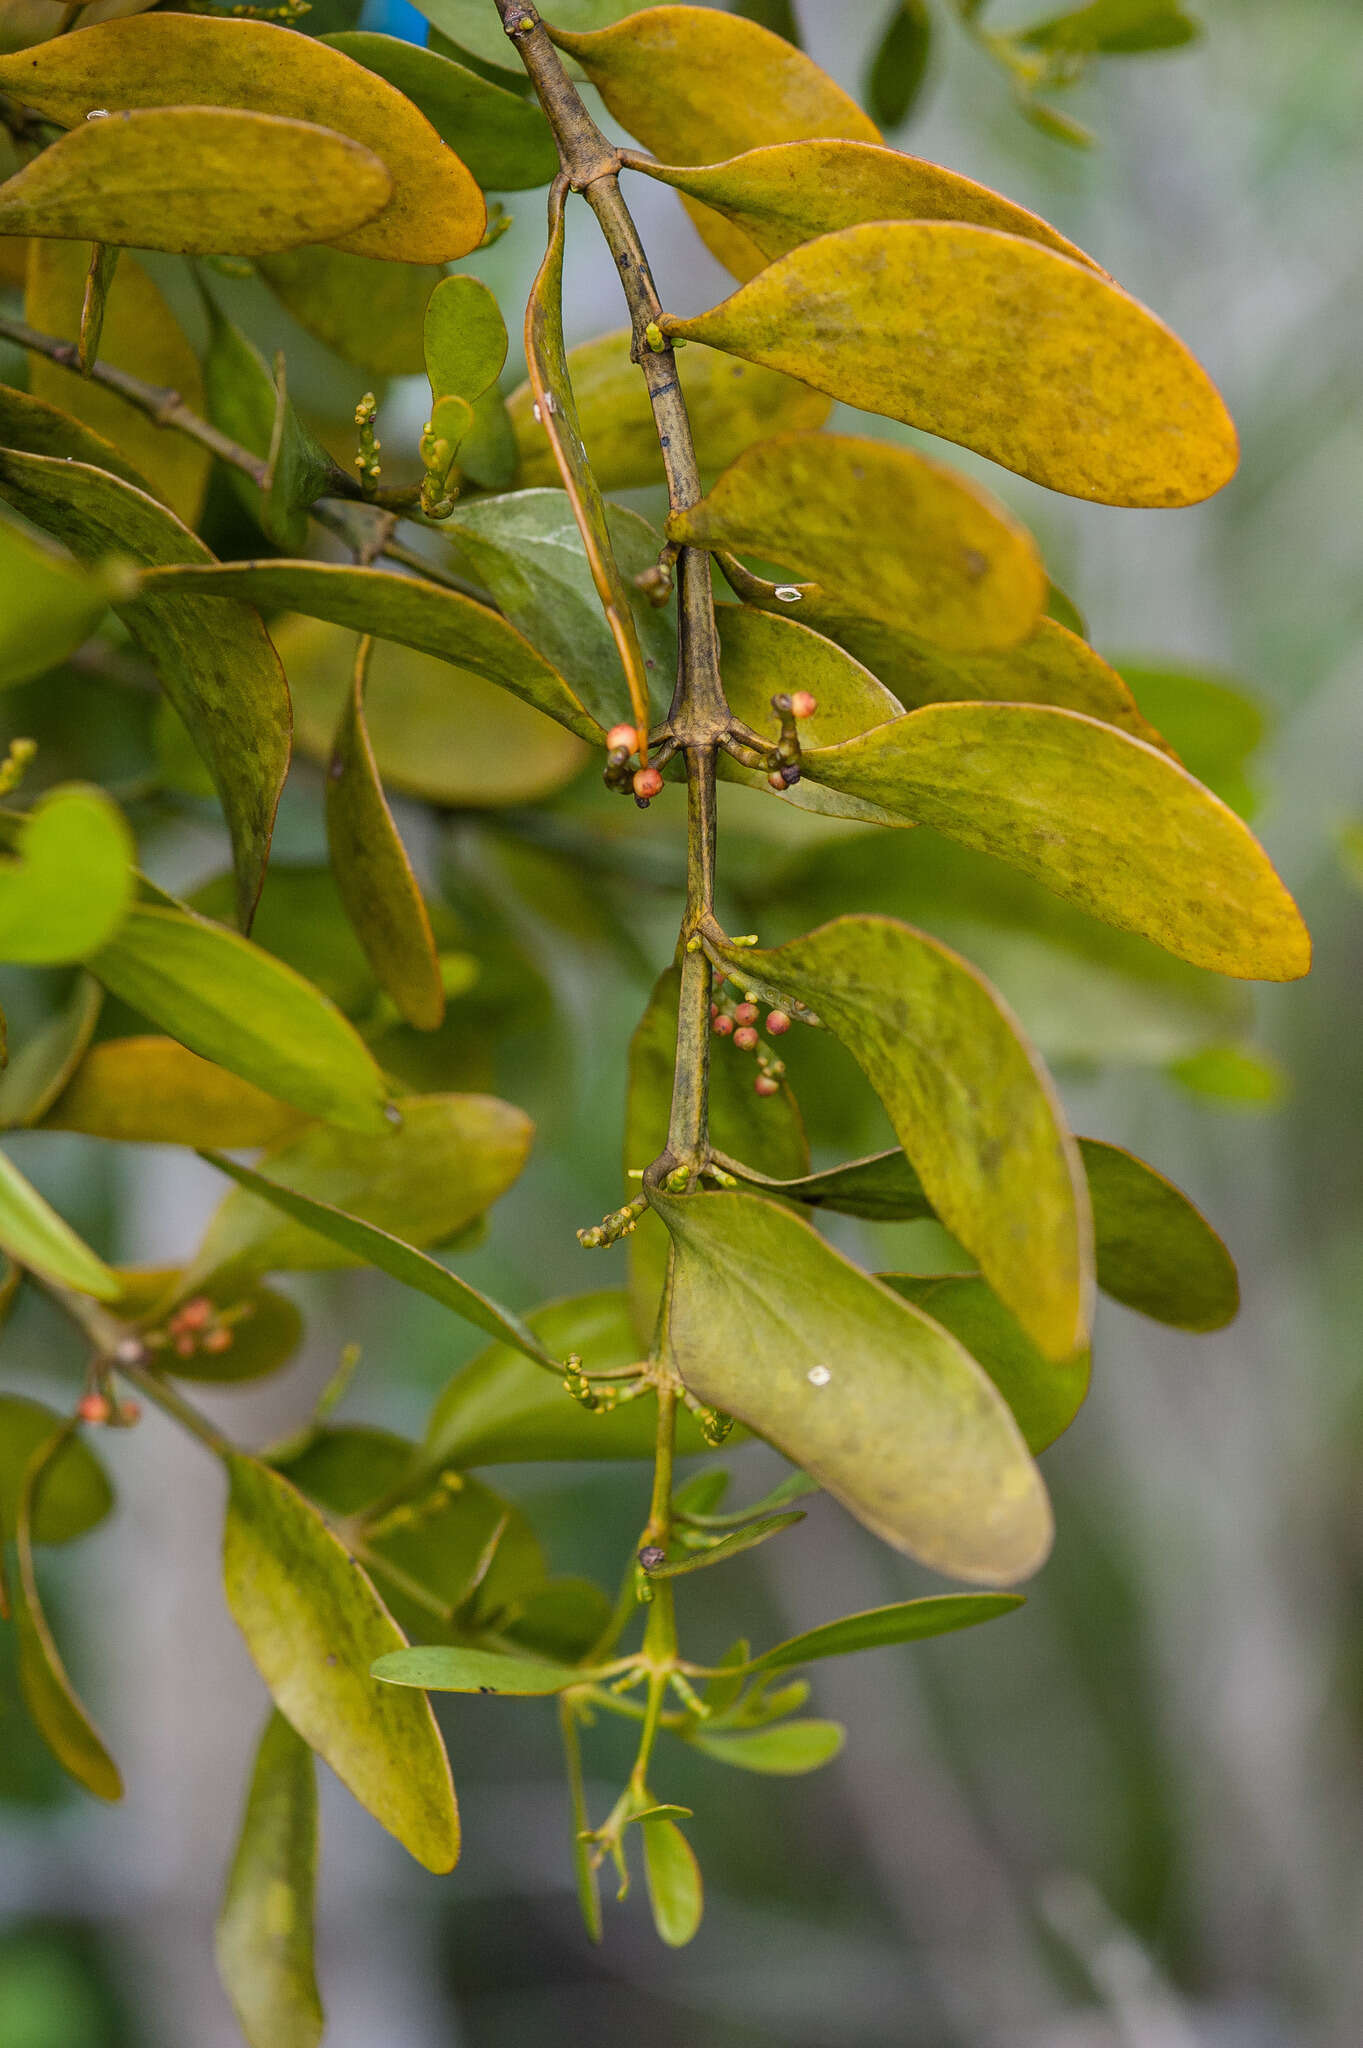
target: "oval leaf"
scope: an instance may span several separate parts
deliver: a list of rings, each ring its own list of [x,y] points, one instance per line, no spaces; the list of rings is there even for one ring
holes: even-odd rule
[[[435,288],[427,304],[424,326],[424,354],[433,400],[452,395],[473,403],[495,382],[505,364],[508,342],[505,324],[495,298],[486,284],[468,274],[444,278]]]
[[[590,1678],[582,1669],[475,1649],[446,1646],[418,1647],[388,1653],[375,1661],[372,1675],[392,1685],[448,1692],[541,1696],[561,1692]]]
[[[393,184],[380,158],[359,143],[316,123],[229,108],[194,105],[117,112],[71,129],[0,187],[0,232],[98,241],[183,254],[226,253],[248,256],[344,235],[377,215],[388,202]]]
[[[845,1730],[839,1723],[815,1719],[792,1720],[752,1733],[707,1732],[703,1725],[690,1739],[692,1745],[717,1762],[733,1767],[767,1775],[793,1776],[806,1774],[824,1766],[838,1755],[845,1741]]]
[[[218,1973],[250,2048],[316,2048],[325,2025],[314,1965],[314,1919],[318,1845],[317,1789],[313,1755],[277,1710],[267,1723],[257,1753],[238,1840],[216,1926],[215,1949]]]
[[[71,783],[48,792],[26,817],[19,832],[16,858],[0,855],[0,960],[43,966],[77,959],[112,938],[122,924],[133,896],[133,838],[121,811],[101,789]]]
[[[40,1120],[43,1128],[72,1131],[124,1142],[242,1148],[270,1144],[298,1125],[299,1112],[170,1038],[148,1035],[105,1040],[89,1049],[66,1086]]]
[[[1100,274],[1035,242],[980,226],[932,221],[879,223],[848,228],[799,246],[710,312],[689,319],[663,318],[665,333],[706,343],[796,376],[843,401],[958,442],[1049,488],[1102,503],[1138,506],[1188,505],[1209,497],[1233,476],[1239,456],[1235,430],[1215,386],[1184,346],[1153,314]]]
[[[871,1080],[942,1221],[979,1261],[982,1271],[1049,1358],[1064,1359],[1087,1340],[1092,1291],[1089,1207],[1078,1156],[1050,1079],[995,992],[957,955],[912,928],[889,919],[849,916],[775,951],[714,949],[742,986],[804,1004],[837,1034]]]
[[[1120,1147],[1087,1139],[1079,1141],[1093,1202],[1098,1283],[1114,1298],[1158,1321],[1193,1331],[1215,1331],[1232,1321],[1239,1310],[1239,1287],[1235,1265],[1224,1243],[1188,1198],[1153,1168]]]
[[[459,1852],[459,1824],[447,1759],[428,1704],[378,1687],[368,1674],[374,1660],[403,1646],[403,1638],[361,1568],[292,1485],[252,1458],[233,1453],[226,1459],[231,1490],[223,1543],[226,1602],[278,1707],[300,1736],[327,1761],[358,1801],[425,1866],[438,1872],[452,1868]]]
[[[678,1200],[654,1198],[674,1239],[675,1256],[666,1326],[668,1351],[688,1387],[702,1399],[748,1423],[816,1478],[876,1535],[933,1568],[967,1580],[1016,1581],[1038,1569],[1050,1547],[1053,1526],[1044,1488],[1009,1411],[987,1378],[950,1335],[837,1254],[797,1217],[752,1195],[725,1194]]]
[[[641,1820],[647,1890],[656,1931],[665,1945],[675,1948],[688,1944],[698,1931],[703,1913],[702,1877],[695,1856],[684,1834],[672,1819],[663,1816]]]
[[[649,1578],[670,1578],[691,1573],[726,1561],[731,1557],[764,1542],[804,1519],[803,1510],[752,1522],[720,1538],[705,1549],[687,1552],[675,1559],[649,1569]]]
[[[1034,1455],[1054,1442],[1072,1423],[1088,1392],[1091,1361],[1085,1348],[1058,1364],[1045,1358],[1006,1307],[981,1279],[967,1275],[919,1276],[884,1272],[877,1277],[950,1331],[988,1374],[1005,1399]]]
[[[60,1285],[102,1300],[116,1299],[120,1289],[115,1275],[81,1240],[13,1164],[8,1155],[0,1151],[0,1248],[20,1267],[27,1268]]]
[[[1241,819],[1171,759],[1129,735],[1081,714],[1043,705],[946,704],[928,706],[863,737],[803,759],[805,773],[1002,859],[1109,924],[1140,934],[1194,965],[1240,978],[1291,980],[1309,971],[1311,942],[1299,912],[1265,853]]]
[[[438,264],[475,250],[487,226],[483,198],[467,169],[401,92],[325,43],[266,22],[191,15],[151,14],[84,27],[33,50],[0,59],[0,87],[16,94],[25,104],[73,130],[94,110],[213,105],[277,115],[340,131],[373,152],[391,177],[392,196],[372,221],[334,238],[343,249],[396,261]]]
[[[45,1464],[31,1516],[30,1541],[42,1544],[63,1544],[88,1532],[106,1517],[113,1504],[113,1490],[102,1465],[80,1437],[72,1434]],[[39,1402],[14,1393],[0,1394],[0,1540],[9,1541],[15,1536],[25,1473],[31,1457],[63,1426],[63,1417]]]
[[[1034,541],[1004,508],[978,486],[911,450],[849,436],[784,434],[754,445],[735,461],[697,506],[670,516],[666,530],[673,541],[761,556],[819,584],[817,593],[860,615],[910,629],[935,645],[956,651],[996,650],[1015,645],[1035,629],[1046,601],[1046,576]]]

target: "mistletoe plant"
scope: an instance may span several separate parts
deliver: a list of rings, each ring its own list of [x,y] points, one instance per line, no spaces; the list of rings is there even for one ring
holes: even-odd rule
[[[1114,506],[1179,507],[1207,498],[1235,469],[1235,432],[1209,378],[1170,331],[1046,221],[962,176],[901,153],[797,47],[741,15],[674,5],[557,29],[521,0],[442,8],[470,48],[160,10],[92,23],[0,57],[12,173],[0,188],[7,277],[23,278],[24,314],[0,317],[29,385],[0,387],[1,678],[145,706],[152,764],[92,787],[16,734],[5,771],[0,952],[39,974],[0,1096],[6,1125],[194,1146],[236,1184],[183,1264],[153,1271],[107,1265],[5,1157],[0,1232],[11,1278],[55,1299],[88,1345],[88,1371],[65,1416],[14,1393],[0,1407],[8,1595],[27,1707],[61,1764],[99,1797],[119,1796],[119,1772],[71,1686],[41,1607],[34,1548],[92,1528],[111,1496],[86,1434],[156,1403],[227,1469],[226,1600],[273,1698],[218,1933],[222,1973],[252,2043],[314,2041],[322,2025],[311,1960],[316,1755],[431,1870],[457,1860],[458,1812],[429,1692],[556,1696],[583,1915],[600,1935],[599,1870],[641,1859],[662,1939],[687,1941],[701,1919],[701,1879],[668,1784],[670,1744],[749,1771],[805,1772],[835,1754],[842,1731],[801,1714],[806,1663],[1001,1616],[1048,1554],[1052,1515],[1034,1456],[1069,1425],[1086,1391],[1094,1288],[1189,1331],[1221,1326],[1236,1310],[1235,1269],[1208,1224],[1151,1166],[1070,1132],[1051,1080],[1004,999],[957,951],[894,915],[846,914],[775,947],[728,926],[753,877],[717,882],[719,782],[751,785],[812,848],[809,895],[840,860],[867,892],[912,828],[985,859],[1002,917],[1098,919],[1095,962],[1173,955],[1160,989],[1305,973],[1309,943],[1297,911],[1242,818],[1188,772],[1048,580],[1032,536],[979,485],[905,444],[824,428],[832,399],[963,445],[1056,491]],[[685,897],[675,947],[630,1046],[621,1204],[577,1233],[592,1254],[628,1239],[629,1284],[518,1315],[430,1255],[465,1241],[525,1164],[529,1119],[484,1087],[475,1020],[516,1010],[515,945],[470,883],[451,909],[417,883],[383,780],[442,816],[507,802],[524,857],[609,866],[614,825],[685,809]],[[423,1444],[328,1420],[354,1357],[295,1436],[259,1451],[229,1441],[183,1389],[275,1371],[298,1345],[299,1311],[267,1275],[358,1263],[420,1291],[494,1340],[439,1398]],[[980,1590],[917,1598],[706,1664],[679,1638],[677,1582],[786,1531],[819,1486],[897,1551]],[[470,1474],[503,1460],[653,1457],[652,1495],[616,1592],[551,1574],[525,1513]],[[355,459],[243,333],[267,291],[343,358],[381,376],[425,367],[432,401],[418,452],[383,450],[377,393],[359,395]],[[524,315],[528,385],[502,397],[507,330],[486,284],[446,269],[492,235],[483,194],[548,184],[549,242]],[[621,187],[624,173],[671,186],[738,287],[695,317],[667,310]],[[895,1147],[815,1171],[790,1084],[835,1038],[884,1106]],[[567,351],[560,314],[566,216],[585,200],[617,265],[629,326]],[[872,1275],[814,1229],[818,1210],[875,1221],[937,1218],[973,1270]],[[184,902],[139,871],[127,809],[149,849],[209,794],[226,822],[232,869]],[[730,1512],[711,1466],[677,1483],[673,1464],[739,1427],[781,1450],[794,1469],[768,1498]],[[290,800],[324,826],[330,870],[266,863],[293,735],[317,763]],[[636,1724],[637,1757],[610,1812],[586,1811],[580,1735],[604,1714]],[[593,748],[625,805],[570,842],[550,805]],[[666,536],[602,494],[665,480]],[[587,85],[643,150],[616,146],[587,110]]]

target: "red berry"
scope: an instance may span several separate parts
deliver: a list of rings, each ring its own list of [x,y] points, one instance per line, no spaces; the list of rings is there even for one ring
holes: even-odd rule
[[[769,1097],[778,1093],[780,1084],[775,1078],[760,1072],[756,1077],[754,1083],[754,1090],[759,1096]]]
[[[204,1327],[211,1319],[214,1311],[212,1302],[205,1296],[200,1295],[193,1298],[181,1306],[172,1319],[171,1327],[176,1330],[195,1330]]]
[[[818,708],[817,701],[810,692],[802,690],[793,693],[791,699],[791,709],[796,719],[804,719],[814,715]]]
[[[194,1336],[186,1331],[175,1337],[173,1347],[177,1355],[188,1358],[194,1354],[196,1347],[196,1341]]]
[[[620,748],[625,748],[631,753],[636,751],[638,743],[638,732],[634,726],[621,723],[611,728],[606,737],[606,746],[608,751],[614,751]]]
[[[734,1032],[733,1018],[721,1012],[714,1020],[713,1028],[716,1034],[722,1036],[727,1036]]]
[[[775,769],[768,774],[767,779],[770,787],[779,793],[785,793],[787,785],[784,774],[781,769]]]
[[[733,1034],[735,1046],[744,1051],[753,1049],[758,1042],[758,1035],[755,1029],[750,1025],[742,1025]]]
[[[110,1402],[103,1394],[92,1392],[83,1396],[78,1403],[76,1413],[81,1421],[93,1424],[101,1424],[107,1421],[111,1412]]]
[[[636,798],[646,801],[658,795],[663,787],[663,777],[657,768],[650,766],[636,771],[632,779],[633,787]]]
[[[771,1035],[780,1036],[787,1032],[791,1026],[791,1018],[784,1010],[774,1009],[769,1014],[766,1021],[766,1029]]]
[[[736,1022],[742,1025],[754,1024],[757,1020],[759,1013],[758,1006],[750,1001],[743,1001],[737,1005],[734,1013]]]

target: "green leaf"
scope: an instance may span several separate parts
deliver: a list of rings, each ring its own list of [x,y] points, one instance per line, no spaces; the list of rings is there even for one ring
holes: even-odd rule
[[[473,405],[473,422],[458,448],[458,466],[460,473],[479,488],[499,492],[509,489],[516,479],[517,455],[515,431],[506,403],[498,387],[493,386]]]
[[[19,827],[16,858],[0,855],[0,959],[34,966],[74,961],[115,937],[133,900],[134,840],[121,811],[99,787],[68,783],[46,793]]]
[[[559,1361],[545,1351],[514,1314],[487,1299],[432,1258],[381,1229],[316,1198],[297,1193],[216,1153],[204,1152],[205,1157],[244,1188],[303,1225],[302,1240],[325,1234],[348,1258],[327,1263],[365,1262],[416,1289],[498,1338],[504,1338],[539,1364],[559,1369]]]
[[[822,427],[832,403],[795,380],[699,346],[679,353],[676,369],[686,402],[701,473],[710,475],[733,461],[744,448],[772,433]],[[587,455],[603,491],[655,485],[663,480],[662,458],[647,388],[630,354],[633,333],[626,327],[573,346],[566,359]],[[518,483],[524,487],[558,484],[558,470],[533,410],[534,394],[528,381],[519,385],[508,401],[519,456]]]
[[[31,1527],[35,1505],[40,1505],[42,1480],[62,1451],[50,1433],[45,1444],[31,1452],[21,1483],[14,1528],[17,1568],[8,1586],[17,1641],[19,1684],[31,1718],[46,1745],[68,1774],[98,1797],[115,1802],[123,1796],[121,1775],[70,1683],[43,1610],[33,1565]]]
[[[494,11],[484,5],[484,0],[422,0],[421,10],[434,28],[484,65],[523,77],[519,56]],[[639,0],[555,0],[555,22],[574,29],[596,29],[634,11]]]
[[[415,1468],[415,1448],[407,1439],[368,1425],[306,1426],[299,1436],[271,1449],[266,1461],[325,1512],[342,1517],[357,1516],[400,1488]]]
[[[1035,705],[941,704],[927,706],[856,740],[803,757],[803,772],[1004,860],[1107,923],[1138,933],[1192,964],[1240,978],[1292,980],[1309,971],[1310,938],[1299,912],[1260,845],[1239,818],[1173,760],[1125,733],[1076,712]]]
[[[172,1268],[129,1269],[120,1269],[120,1315],[137,1319],[156,1350],[159,1368],[175,1378],[211,1384],[238,1384],[267,1377],[287,1365],[303,1341],[303,1321],[297,1306],[287,1297],[258,1283],[248,1285],[230,1276],[213,1276],[189,1288],[182,1273]],[[189,1297],[205,1297],[216,1314],[201,1327],[166,1340],[163,1326],[173,1307]],[[221,1347],[217,1337],[225,1330],[230,1341]]]
[[[298,1126],[300,1113],[232,1072],[194,1053],[173,1039],[156,1034],[104,1040],[88,1049],[68,1081],[41,1117],[42,1127],[127,1142],[244,1148],[270,1144]],[[82,981],[99,993],[98,984],[85,976]]]
[[[504,1623],[505,1633],[516,1644],[559,1662],[575,1662],[585,1657],[608,1630],[614,1606],[610,1595],[593,1581],[573,1576],[548,1578],[519,1602],[514,1618]]]
[[[0,1128],[20,1128],[40,1123],[61,1096],[82,1060],[99,1018],[104,994],[92,977],[82,972],[77,975],[64,1002],[26,1042],[13,1052],[0,1077]]]
[[[104,471],[146,492],[147,482],[109,439],[67,411],[29,392],[22,392],[0,383],[0,446],[14,451],[80,462]],[[38,363],[36,358],[30,373],[36,373]]]
[[[79,1238],[14,1165],[6,1153],[0,1151],[0,1248],[18,1265],[77,1292],[103,1300],[114,1300],[120,1290],[115,1275]]]
[[[498,1463],[565,1459],[614,1460],[652,1457],[656,1434],[655,1413],[651,1401],[637,1400],[608,1413],[590,1412],[566,1395],[561,1382],[527,1362],[529,1357],[559,1361],[576,1352],[588,1373],[630,1364],[644,1356],[631,1324],[624,1293],[608,1290],[546,1305],[526,1318],[539,1349],[524,1356],[505,1342],[496,1344],[459,1370],[436,1400],[429,1418],[422,1457],[430,1464],[466,1468]],[[678,1419],[678,1454],[696,1453],[706,1447],[694,1418],[687,1413]]]
[[[671,1948],[684,1947],[697,1933],[703,1913],[702,1879],[695,1855],[682,1831],[670,1817],[643,1818],[640,1823],[643,1841],[646,1884],[655,1927],[660,1939]]]
[[[322,42],[266,22],[202,16],[155,14],[97,23],[21,54],[0,58],[0,87],[21,95],[24,104],[73,130],[95,109],[219,106],[320,124],[352,138],[380,159],[391,181],[391,196],[370,221],[334,238],[341,248],[394,261],[434,264],[466,255],[480,244],[487,222],[483,198],[467,169],[399,90]]]
[[[446,1871],[457,1861],[460,1831],[448,1764],[428,1703],[377,1688],[368,1675],[375,1660],[403,1646],[403,1638],[360,1566],[289,1483],[252,1458],[233,1452],[226,1460],[231,1489],[223,1547],[227,1604],[278,1707],[300,1736],[325,1759],[360,1803],[428,1869]]]
[[[741,984],[775,1002],[804,1004],[841,1038],[875,1088],[943,1223],[977,1258],[986,1277],[1049,1357],[1065,1359],[1087,1339],[1092,1283],[1088,1204],[1077,1153],[1049,1078],[996,995],[961,958],[914,929],[887,918],[854,917],[835,920],[792,944],[770,951],[716,947],[717,956]]]
[[[458,154],[483,190],[516,191],[546,184],[556,175],[560,161],[549,125],[539,107],[448,57],[394,36],[365,32],[344,32],[319,38],[384,78],[405,95]],[[493,33],[500,38],[499,48],[518,62],[498,23],[492,22]]]
[[[1265,737],[1265,718],[1261,707],[1228,677],[1207,670],[1161,667],[1122,660],[1118,665],[1142,710],[1159,727],[1188,771],[1243,817],[1251,817],[1257,807],[1257,793],[1247,774],[1250,759]]]
[[[1201,33],[1200,25],[1186,14],[1178,0],[1091,0],[1089,4],[1048,19],[1020,32],[1016,40],[1025,47],[1065,53],[1139,54],[1176,48],[1197,39]]]
[[[71,1435],[43,1466],[41,1485],[32,1511],[30,1541],[41,1544],[61,1544],[80,1537],[103,1521],[114,1503],[113,1489],[101,1463],[78,1435]],[[0,1540],[11,1541],[15,1535],[25,1472],[31,1458],[63,1425],[63,1417],[42,1403],[15,1393],[0,1394]]]
[[[726,1561],[731,1557],[760,1544],[804,1519],[803,1510],[752,1522],[720,1538],[704,1549],[685,1552],[677,1558],[651,1568],[648,1573],[649,1578],[670,1578],[691,1573]]]
[[[111,992],[193,1050],[310,1115],[326,1118],[350,1130],[381,1133],[387,1126],[385,1081],[363,1042],[334,1005],[300,975],[235,932],[185,910],[138,905],[128,915],[115,940],[87,958],[86,966]]]
[[[197,596],[238,597],[271,608],[287,609],[434,656],[456,668],[447,685],[455,703],[465,670],[497,685],[553,717],[581,737],[599,743],[603,732],[562,678],[506,620],[486,606],[443,586],[387,571],[299,561],[258,562],[169,570],[143,578],[143,590],[159,601]]]
[[[84,572],[54,550],[37,542],[8,521],[0,521],[0,688],[26,681],[57,666],[96,629],[115,591],[113,579]]]
[[[761,556],[819,584],[812,598],[826,597],[864,617],[911,628],[921,637],[951,651],[994,651],[1016,645],[1036,628],[1045,601],[1046,578],[1034,541],[1006,510],[979,487],[914,451],[850,436],[784,434],[753,445],[730,466],[698,505],[669,517],[667,532],[674,541]]]
[[[250,2048],[315,2048],[323,2033],[324,2017],[315,1975],[313,1935],[318,1845],[317,1789],[312,1754],[278,1710],[267,1723],[257,1754],[240,1832],[216,1928],[217,1970]]]
[[[206,603],[190,592],[163,596],[147,588],[117,611],[148,657],[214,777],[231,833],[241,915],[246,921],[259,894],[276,809],[289,762],[291,717],[284,673],[258,616],[244,603]],[[56,534],[82,561],[91,562],[115,550],[147,565],[212,562],[207,549],[174,515],[140,491],[84,464],[0,450],[0,493],[37,524]]]
[[[1233,476],[1239,456],[1234,427],[1212,382],[1181,342],[1146,309],[1097,272],[1020,236],[949,221],[896,222],[849,227],[799,246],[711,311],[692,318],[662,317],[664,333],[702,342],[800,377],[831,396],[960,443],[1049,488],[1098,502],[1139,506],[1187,505],[1208,498]],[[887,322],[885,306],[903,310]]]
[[[1021,1595],[986,1593],[933,1596],[899,1603],[840,1618],[782,1642],[744,1665],[746,1671],[772,1671],[786,1669],[822,1659],[904,1642],[919,1641],[989,1621],[1024,1604]]]
[[[444,273],[439,267],[380,261],[319,245],[257,258],[258,273],[298,323],[344,360],[375,376],[415,374],[424,368],[423,333],[424,310],[432,288]]]
[[[727,1474],[720,1472],[704,1472],[696,1475],[689,1498],[702,1504],[689,1506],[685,1504],[686,1488],[674,1496],[674,1512],[708,1528],[744,1523],[754,1517],[785,1507],[792,1501],[819,1491],[819,1483],[804,1472],[794,1471],[758,1501],[738,1510],[722,1515],[708,1512],[704,1504],[707,1497],[718,1500],[727,1486]],[[712,1495],[695,1491],[699,1483],[707,1480],[722,1482]]]
[[[1171,1078],[1190,1093],[1205,1100],[1242,1110],[1261,1111],[1278,1108],[1290,1092],[1290,1078],[1276,1061],[1250,1047],[1231,1045],[1207,1046],[1171,1062],[1167,1070]]]
[[[814,1719],[788,1721],[753,1733],[707,1732],[703,1725],[690,1739],[691,1745],[716,1761],[732,1767],[768,1775],[791,1776],[807,1774],[824,1766],[837,1756],[845,1742],[845,1729],[836,1722]]]
[[[925,0],[893,0],[872,58],[867,78],[866,97],[872,115],[884,128],[895,129],[907,120],[921,94],[931,53],[932,19]]]
[[[233,253],[245,256],[348,235],[385,210],[394,187],[388,171],[372,149],[312,121],[229,108],[194,105],[114,112],[71,128],[0,187],[0,233],[86,239],[182,254]]]
[[[348,915],[379,982],[407,1021],[424,1030],[436,1030],[445,1015],[445,996],[431,926],[424,899],[386,799],[365,721],[363,696],[372,641],[361,639],[354,667],[352,688],[337,730],[326,783],[325,818],[332,867]]]
[[[1069,1428],[1088,1391],[1091,1360],[1086,1348],[1059,1364],[1045,1359],[1014,1317],[982,1280],[973,1276],[923,1276],[881,1272],[878,1278],[950,1331],[990,1377],[1007,1402],[1030,1449],[1036,1455]]]
[[[1092,1140],[1079,1141],[1093,1201],[1099,1285],[1117,1300],[1159,1321],[1193,1331],[1210,1331],[1227,1325],[1239,1310],[1239,1287],[1234,1262],[1219,1236],[1186,1196],[1150,1166],[1122,1148]]]
[[[365,1559],[377,1587],[404,1631],[425,1639],[447,1640],[458,1631],[504,1630],[509,1618],[546,1578],[545,1555],[525,1514],[476,1480],[445,1469],[402,1489],[402,1499],[387,1507],[377,1502],[362,1529]]]
[[[654,1198],[674,1239],[675,1256],[666,1322],[667,1352],[693,1394],[752,1426],[813,1476],[883,1541],[954,1577],[1011,1582],[1036,1571],[1051,1546],[1052,1523],[1044,1488],[1008,1410],[990,1382],[952,1337],[829,1247],[791,1213],[747,1194]]]
[[[520,1696],[540,1696],[557,1693],[588,1680],[591,1674],[582,1669],[475,1649],[440,1645],[399,1650],[378,1658],[372,1667],[373,1675],[391,1685],[457,1693],[493,1693]]]
[[[472,403],[497,381],[506,360],[508,340],[505,324],[493,293],[485,283],[469,274],[446,277],[435,287],[427,304],[424,327],[425,360],[433,401],[452,394]]]
[[[793,0],[729,0],[728,12],[755,22],[799,48],[802,44]]]
[[[216,426],[269,465],[267,485],[262,492],[241,471],[228,467],[225,472],[237,496],[274,545],[291,552],[304,548],[308,534],[307,508],[335,482],[335,465],[299,418],[252,342],[204,295],[210,323],[210,344],[203,366],[210,418]]]

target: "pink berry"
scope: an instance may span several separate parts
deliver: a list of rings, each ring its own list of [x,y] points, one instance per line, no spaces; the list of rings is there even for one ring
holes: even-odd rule
[[[769,1014],[766,1021],[766,1029],[772,1036],[781,1036],[791,1028],[791,1017],[781,1009],[774,1009]]]
[[[109,1400],[102,1394],[91,1392],[83,1396],[78,1403],[76,1411],[78,1417],[81,1421],[93,1424],[101,1424],[107,1421],[111,1412]]]
[[[194,1354],[196,1347],[196,1341],[193,1335],[187,1332],[183,1332],[175,1337],[173,1347],[177,1355],[186,1358]]]
[[[732,1034],[734,1030],[733,1019],[726,1014],[722,1013],[715,1018],[713,1027],[716,1034],[723,1037]]]
[[[804,719],[814,715],[818,708],[817,701],[810,692],[802,690],[793,693],[791,699],[791,709],[796,719]]]
[[[784,793],[787,787],[784,773],[779,768],[768,773],[767,780],[770,787],[779,793]]]
[[[636,750],[638,743],[638,733],[634,726],[621,723],[611,728],[606,737],[606,745],[608,752],[623,748],[632,753]]]
[[[208,1331],[203,1339],[203,1347],[206,1352],[217,1354],[224,1352],[231,1347],[234,1340],[231,1327],[221,1326]]]
[[[744,1051],[750,1050],[755,1047],[758,1042],[758,1035],[755,1029],[750,1025],[742,1025],[733,1034],[735,1046]]]
[[[756,1077],[754,1083],[754,1090],[760,1097],[770,1097],[779,1092],[779,1082],[774,1078],[766,1074],[760,1073]]]
[[[635,797],[647,801],[658,795],[663,787],[663,777],[655,767],[650,766],[636,771],[632,779]]]
[[[178,1330],[192,1330],[204,1327],[213,1316],[213,1304],[207,1297],[200,1295],[182,1305],[173,1318],[172,1327]]]
[[[756,1022],[759,1014],[758,1006],[750,1001],[744,1001],[737,1005],[734,1013],[736,1022],[742,1025],[748,1025]]]

